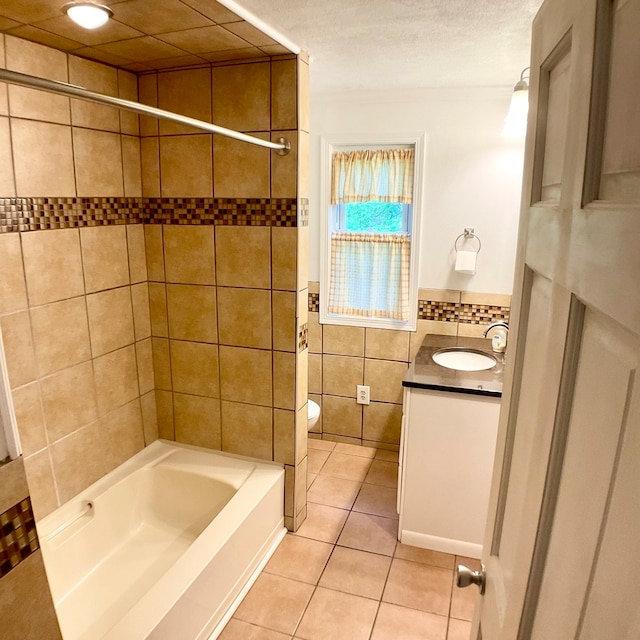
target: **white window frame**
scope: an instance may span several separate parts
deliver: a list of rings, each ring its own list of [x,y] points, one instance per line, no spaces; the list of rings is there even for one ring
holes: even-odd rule
[[[330,135],[320,138],[320,195],[321,227],[320,258],[320,302],[319,319],[321,324],[325,324],[411,331],[415,331],[417,322],[418,286],[421,228],[422,218],[424,214],[423,203],[425,158],[426,148],[424,131],[419,133],[352,135]],[[395,148],[399,146],[414,146],[414,177],[411,228],[411,243],[409,289],[409,319],[404,321],[382,318],[370,318],[333,314],[328,313],[328,299],[330,275],[330,232],[331,201],[330,197],[331,185],[332,157],[333,152],[382,147]]]

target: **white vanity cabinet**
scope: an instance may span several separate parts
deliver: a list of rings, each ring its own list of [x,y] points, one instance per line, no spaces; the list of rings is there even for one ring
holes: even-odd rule
[[[480,558],[482,547],[490,489],[501,397],[496,397],[449,391],[405,387],[400,456],[398,501],[400,542],[415,546],[465,556]]]

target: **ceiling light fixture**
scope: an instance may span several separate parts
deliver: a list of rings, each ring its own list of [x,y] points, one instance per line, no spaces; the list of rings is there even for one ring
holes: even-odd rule
[[[504,122],[504,126],[502,132],[502,137],[511,138],[521,138],[526,136],[528,108],[528,99],[529,87],[528,83],[529,75],[525,78],[525,74],[531,69],[527,67],[522,72],[519,80],[514,87],[509,110]]]
[[[113,16],[113,12],[108,7],[90,2],[71,2],[63,5],[62,10],[78,25],[86,29],[95,29],[104,25]]]

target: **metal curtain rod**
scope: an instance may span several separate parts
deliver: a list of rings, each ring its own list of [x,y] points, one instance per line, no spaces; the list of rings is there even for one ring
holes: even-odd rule
[[[276,150],[279,155],[286,155],[292,146],[289,141],[282,137],[276,142],[265,140],[210,123],[146,105],[140,103],[98,93],[75,85],[46,79],[8,70],[0,69],[0,81],[25,87],[38,89],[52,93],[70,96],[162,119],[168,120],[249,143]]]

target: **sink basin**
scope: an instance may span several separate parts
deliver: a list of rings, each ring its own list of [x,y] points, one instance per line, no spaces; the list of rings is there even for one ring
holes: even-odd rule
[[[453,348],[441,349],[433,354],[432,358],[435,363],[446,368],[462,371],[478,371],[490,369],[497,364],[497,359],[489,354],[478,350],[466,348],[457,348]]]

